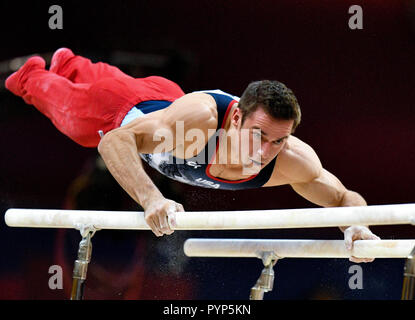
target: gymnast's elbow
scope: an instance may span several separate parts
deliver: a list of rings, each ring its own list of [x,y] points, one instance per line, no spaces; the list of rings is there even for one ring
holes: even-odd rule
[[[105,157],[105,156],[111,149],[111,145],[115,144],[114,143],[114,136],[111,132],[106,133],[101,139],[97,147],[99,153],[104,159]]]
[[[135,139],[133,134],[125,130],[114,130],[105,134],[101,139],[99,143],[97,148],[99,153],[104,159],[109,154],[117,150],[123,146],[129,146],[137,148]]]
[[[367,206],[367,203],[365,199],[358,193],[354,191],[348,190],[346,190],[343,194],[341,198],[340,205],[338,205],[342,207],[349,206]]]

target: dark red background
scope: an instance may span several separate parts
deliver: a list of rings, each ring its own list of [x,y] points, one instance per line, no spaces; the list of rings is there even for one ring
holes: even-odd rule
[[[151,53],[180,57],[179,61],[160,73],[180,83],[185,92],[206,89],[220,89],[239,96],[251,80],[274,79],[283,82],[295,92],[302,108],[303,121],[295,134],[315,149],[325,168],[332,172],[349,188],[362,194],[369,204],[413,203],[415,131],[413,127],[415,92],[415,4],[411,1],[244,1],[121,1],[117,3],[62,1],[64,20],[64,30],[48,30],[49,3],[21,4],[9,1],[0,3],[1,60],[37,53],[49,53],[62,46],[97,60],[108,61],[112,51]],[[191,258],[183,271],[173,275],[160,256],[152,254],[157,246],[160,255],[166,250],[180,261],[182,240],[189,236],[206,237],[292,238],[341,239],[342,233],[335,228],[320,229],[214,232],[184,232],[173,241],[153,239],[149,232],[98,232],[85,297],[92,299],[224,299],[229,298],[246,299],[261,270],[260,261]],[[0,204],[3,213],[9,207],[55,208],[68,207],[70,186],[76,178],[88,171],[97,151],[80,147],[55,130],[49,121],[3,88],[0,92]],[[4,253],[0,265],[0,299],[59,299],[67,297],[78,240],[77,231],[10,229],[1,221],[1,246]],[[343,298],[348,299],[399,299],[404,260],[380,259],[363,266],[366,284],[364,290],[350,290],[347,285],[350,262],[343,260],[286,259],[276,263],[277,283],[269,298],[302,299]],[[310,207],[315,206],[296,194],[289,186],[238,192],[199,189],[168,182],[149,170],[166,194],[182,201],[188,211],[288,208]],[[100,190],[88,204],[90,208],[109,209],[108,203],[125,210],[138,210],[127,196],[108,178],[108,189]],[[65,289],[53,292],[47,286],[49,265],[64,264]],[[409,226],[372,227],[381,238],[413,238],[413,229]],[[364,30],[350,30],[348,7],[355,4],[363,6]],[[137,74],[148,75],[148,70],[140,69]]]

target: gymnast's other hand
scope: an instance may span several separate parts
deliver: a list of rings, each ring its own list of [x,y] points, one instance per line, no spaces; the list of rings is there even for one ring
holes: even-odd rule
[[[161,198],[150,202],[145,211],[145,220],[153,232],[157,237],[161,237],[165,234],[170,236],[173,232],[172,227],[175,227],[175,212],[184,212],[184,209],[182,205],[174,201],[165,198]],[[171,226],[169,223],[169,217],[170,218]]]
[[[344,230],[344,238],[346,249],[350,251],[353,249],[353,242],[356,240],[380,240],[380,238],[371,232],[368,227],[364,226],[354,225],[356,226],[351,226]],[[348,259],[352,262],[358,263],[365,262],[372,262],[375,260],[372,258],[357,258],[352,256]]]

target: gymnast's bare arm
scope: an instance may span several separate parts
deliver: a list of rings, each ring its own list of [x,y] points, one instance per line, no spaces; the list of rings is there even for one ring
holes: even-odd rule
[[[206,139],[199,139],[201,143],[208,140],[209,129],[216,129],[217,123],[217,113],[215,100],[209,95],[202,93],[190,93],[173,102],[168,108],[151,113],[139,118],[124,126],[108,132],[101,140],[98,150],[112,175],[127,193],[144,208],[146,221],[156,236],[173,233],[167,221],[167,215],[184,210],[182,205],[164,197],[148,176],[143,168],[141,160],[138,153],[151,153],[164,142],[165,137],[172,137],[171,143],[164,144],[168,150],[164,152],[173,151],[176,155],[184,154],[188,141],[176,141],[176,124],[182,121],[185,131],[196,128],[202,130],[206,135]]]
[[[285,146],[278,156],[274,171],[270,180],[265,186],[290,184],[295,191],[303,197],[313,203],[325,207],[360,206],[366,206],[367,204],[364,198],[356,192],[349,190],[341,183],[339,179],[323,167],[316,153],[310,146],[294,136],[290,136]],[[364,226],[353,226],[349,227],[339,227],[344,233],[346,249],[352,250],[353,240],[364,239],[380,239]],[[354,262],[370,262],[374,259],[359,259],[352,257],[350,260]]]

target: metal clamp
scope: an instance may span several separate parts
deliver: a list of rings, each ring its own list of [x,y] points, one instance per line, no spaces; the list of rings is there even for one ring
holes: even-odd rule
[[[264,269],[262,270],[261,274],[256,283],[251,289],[249,300],[263,300],[264,293],[267,292],[272,291],[273,287],[275,274],[273,268],[279,258],[274,252],[263,252],[258,256],[262,261],[264,265]]]
[[[274,266],[278,260],[278,259],[282,259],[282,257],[279,257],[275,252],[271,251],[264,251],[266,252],[261,252],[260,257],[265,267],[269,266],[271,264]]]
[[[406,278],[406,276],[415,278],[415,246],[407,258],[404,269],[404,275]]]
[[[91,233],[91,239],[97,230],[98,231],[101,229],[96,228],[94,225],[90,224],[84,224],[78,223],[76,224],[75,225],[75,229],[79,230],[81,234],[82,238],[86,238],[89,233]]]
[[[92,244],[91,239],[95,233],[98,229],[92,225],[88,224],[78,224],[74,227],[80,231],[82,238],[79,244],[78,254],[77,259],[74,264],[73,275],[73,282],[71,294],[71,300],[81,300],[83,297],[83,291],[84,281],[86,280],[87,274],[88,265],[91,259],[92,251]]]
[[[404,300],[415,300],[415,247],[414,247],[409,255],[406,260],[406,262],[404,268],[404,276],[401,299]]]

